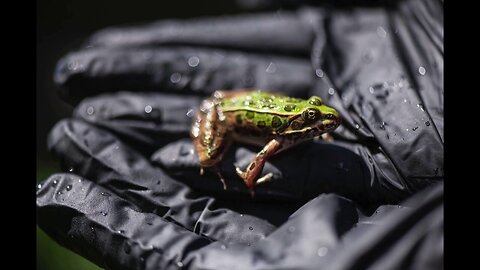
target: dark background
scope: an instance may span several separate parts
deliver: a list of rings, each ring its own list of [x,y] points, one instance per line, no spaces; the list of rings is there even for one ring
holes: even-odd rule
[[[237,5],[235,1],[231,0],[188,1],[184,0],[164,1],[135,1],[91,0],[41,0],[36,3],[36,35],[37,40],[36,49],[36,169],[37,183],[60,169],[46,148],[47,135],[51,128],[61,119],[70,116],[73,108],[58,98],[53,80],[53,75],[56,63],[64,55],[70,51],[77,49],[87,37],[97,30],[114,25],[126,25],[148,23],[156,20],[176,18],[181,19],[232,14],[248,11]],[[37,269],[71,269],[100,269],[89,262],[55,243],[37,227]]]

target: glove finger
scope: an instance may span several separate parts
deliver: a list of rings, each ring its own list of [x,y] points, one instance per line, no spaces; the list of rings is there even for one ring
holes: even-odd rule
[[[107,130],[145,156],[150,156],[157,149],[180,138],[189,136],[189,130],[192,124],[192,119],[194,112],[201,100],[200,97],[193,95],[185,95],[181,96],[161,93],[146,93],[116,92],[86,98],[76,107],[73,113],[73,117],[89,123],[93,125]]]
[[[411,198],[397,206],[389,205],[380,207],[370,216],[359,215],[359,224],[343,235],[342,241],[332,250],[322,250],[323,256],[328,251],[328,255],[322,263],[305,269],[318,269],[323,267],[337,269],[394,269],[400,266],[404,269],[443,269],[443,182],[440,182],[416,194]]]
[[[58,174],[50,177],[37,192],[37,220],[39,227],[62,245],[76,252],[92,261],[98,265],[110,269],[153,269],[153,266],[165,269],[169,266],[178,264],[191,251],[210,244],[211,240],[187,229],[164,217],[159,216],[153,213],[144,212],[127,200],[121,198],[107,189],[76,175],[70,174]]]
[[[210,95],[217,89],[254,88],[278,91],[298,97],[306,96],[314,81],[314,75],[309,60],[276,55],[263,55],[217,49],[176,47],[168,48],[104,48],[84,50],[68,54],[58,62],[54,78],[58,86],[60,97],[71,103],[75,103],[85,97],[100,94],[106,92],[127,91],[144,92],[168,92],[178,94]]]
[[[315,197],[319,194],[333,192],[366,203],[397,200],[401,189],[387,194],[364,161],[364,157],[342,146],[320,142],[310,142],[296,147],[274,156],[267,161],[261,175],[269,173],[273,174],[272,180],[257,186],[255,192],[255,197],[260,200],[307,200]],[[187,139],[168,144],[152,155],[152,161],[160,166],[173,175],[196,189],[204,191],[211,189],[207,182],[220,183],[218,176],[214,173],[207,174],[209,181],[198,181],[199,177],[198,159],[194,152],[191,141]],[[233,146],[225,155],[220,165],[222,174],[230,191],[248,193],[244,183],[235,172],[235,163],[243,170],[260,149]],[[401,193],[404,197],[410,195]]]
[[[158,167],[152,166],[148,159],[110,133],[102,129],[77,120],[65,120],[60,122],[53,128],[49,138],[49,148],[59,160],[63,170],[72,172],[91,180],[107,188],[112,192],[138,206],[142,211],[154,213],[165,218],[173,220],[188,229],[216,240],[245,243],[264,236],[271,232],[277,224],[284,221],[299,205],[294,203],[257,203],[245,195],[238,201],[231,197],[226,199],[203,196],[192,190],[186,185],[174,179]],[[220,185],[215,182],[215,186],[212,190],[223,191]],[[248,230],[253,226],[256,230]]]
[[[225,251],[213,250],[213,246],[207,246],[199,251],[198,260],[192,262],[193,269],[371,269],[393,269],[401,265],[409,269],[416,266],[420,269],[439,269],[443,261],[443,238],[434,238],[443,235],[443,184],[439,183],[434,187],[421,192],[403,204],[408,207],[389,205],[380,207],[373,211],[360,207],[352,201],[335,194],[324,194],[310,201],[297,211],[278,229],[267,237],[253,244],[250,250],[246,251],[237,245],[224,247]],[[388,250],[383,252],[378,250]]]
[[[372,173],[385,180],[380,181],[388,191],[403,188],[411,194],[433,183],[443,180],[443,84],[443,44],[443,6],[439,3],[426,3],[429,1],[405,1],[395,10],[376,9],[352,11],[338,10],[332,11],[331,18],[325,30],[330,39],[323,49],[323,53],[313,60],[314,67],[323,69],[333,83],[335,89],[328,93],[326,88],[319,89],[315,87],[313,93],[325,98],[326,102],[337,109],[343,117],[342,127],[334,132],[342,139],[355,140],[366,146],[363,152],[368,155],[367,164],[373,164]],[[351,31],[349,35],[345,35],[345,31]],[[398,181],[389,181],[397,177]]]
[[[311,43],[314,35],[311,26],[303,17],[301,13],[286,11],[279,14],[271,13],[233,16],[225,16],[213,18],[204,18],[185,20],[181,21],[177,20],[160,21],[146,25],[127,27],[111,27],[97,32],[85,43],[85,47],[144,47],[166,45],[185,46],[199,46],[223,48],[238,50],[309,56]]]
[[[361,208],[351,201],[334,194],[322,195],[306,204],[292,215],[289,220],[267,237],[247,244],[212,242],[208,239],[194,234],[158,216],[138,211],[132,205],[113,194],[105,195],[108,191],[86,180],[79,181],[77,176],[66,174],[53,176],[44,183],[37,192],[37,207],[40,227],[60,243],[102,266],[118,269],[162,269],[172,265],[192,269],[316,269],[320,267],[348,269],[358,266],[365,268],[380,264],[382,269],[405,263],[430,267],[425,269],[433,269],[431,263],[437,265],[442,262],[443,249],[437,245],[444,245],[433,237],[441,235],[443,230],[443,184],[421,193],[405,203],[409,208],[386,206],[378,208],[373,215]],[[378,248],[388,247],[396,252],[378,252]]]

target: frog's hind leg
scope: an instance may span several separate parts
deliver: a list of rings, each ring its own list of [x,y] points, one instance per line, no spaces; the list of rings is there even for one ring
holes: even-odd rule
[[[197,113],[197,117],[191,132],[194,144],[200,163],[200,175],[203,175],[205,168],[209,168],[218,175],[225,190],[227,187],[225,181],[220,171],[220,162],[224,154],[228,149],[231,144],[231,139],[228,135],[228,130],[224,124],[224,116],[218,109],[218,105],[216,101],[210,99],[203,102],[201,108]]]

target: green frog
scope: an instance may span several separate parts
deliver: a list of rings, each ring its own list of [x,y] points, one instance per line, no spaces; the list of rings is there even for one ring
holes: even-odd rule
[[[312,138],[327,135],[341,124],[341,119],[338,112],[334,109],[325,105],[320,97],[313,96],[306,100],[260,90],[237,90],[235,91],[217,91],[209,98],[202,102],[197,112],[190,132],[196,152],[199,158],[201,169],[199,173],[203,174],[204,168],[210,168],[215,171],[226,189],[225,181],[220,172],[219,165],[223,156],[233,142],[244,143],[263,147],[243,171],[235,165],[237,174],[242,178],[253,197],[255,186],[268,181],[273,177],[272,173],[259,177],[266,161],[273,155]]]

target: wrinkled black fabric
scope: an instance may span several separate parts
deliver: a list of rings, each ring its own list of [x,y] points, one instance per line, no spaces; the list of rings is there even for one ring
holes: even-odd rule
[[[112,269],[441,269],[443,257],[443,3],[435,1],[389,1],[384,5],[339,6],[323,5],[253,15],[158,22],[143,26],[108,28],[95,33],[80,50],[69,53],[59,61],[54,77],[61,97],[76,107],[72,117],[59,122],[49,134],[48,147],[59,160],[63,172],[51,176],[40,185],[37,194],[38,225],[58,242],[103,267]],[[245,168],[259,148],[236,144],[225,154],[221,166],[229,188],[225,191],[214,173],[199,176],[198,160],[188,135],[193,113],[203,98],[218,89],[261,88],[304,98],[317,94],[341,113],[344,123],[333,133],[334,143],[315,141],[302,144],[271,158],[265,166],[263,173],[273,172],[273,180],[258,187],[253,200],[243,183],[235,174],[233,163]]]

